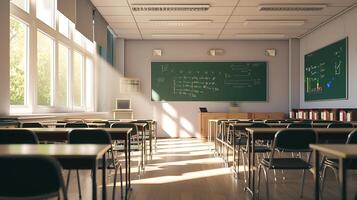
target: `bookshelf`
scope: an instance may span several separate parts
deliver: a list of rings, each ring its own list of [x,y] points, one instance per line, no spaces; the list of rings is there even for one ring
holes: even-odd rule
[[[311,120],[330,121],[335,121],[348,122],[357,121],[357,109],[349,108],[312,108],[310,109],[292,109],[289,113],[289,118],[291,119],[306,120]]]

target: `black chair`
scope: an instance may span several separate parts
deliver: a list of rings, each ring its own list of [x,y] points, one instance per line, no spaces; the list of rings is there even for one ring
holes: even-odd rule
[[[139,176],[142,168],[144,171],[144,163],[143,159],[144,159],[143,145],[142,142],[143,142],[140,137],[137,126],[133,123],[123,122],[116,122],[118,123],[113,123],[111,126],[111,128],[130,128],[132,129],[131,133],[130,150],[133,151],[141,151],[141,157],[139,162],[138,163],[138,174]],[[116,142],[113,149],[118,152],[122,152],[126,149],[124,149],[124,145],[122,141],[116,141]]]
[[[287,128],[311,128],[313,127],[311,123],[299,122],[297,123],[292,123],[287,126]]]
[[[74,129],[69,133],[68,138],[68,143],[71,144],[106,144],[111,145],[111,147],[109,151],[108,150],[109,156],[106,161],[106,165],[107,169],[111,169],[115,170],[114,181],[114,185],[112,199],[114,200],[115,198],[117,172],[118,168],[120,170],[121,192],[121,199],[123,199],[123,183],[122,168],[118,160],[114,158],[111,136],[105,130],[97,129]],[[78,169],[77,171],[77,176],[79,195],[80,200],[81,198],[81,192],[79,174]],[[101,160],[98,165],[98,169],[103,169],[103,165]],[[69,171],[67,179],[67,188],[69,184],[70,174],[71,171]]]
[[[263,158],[260,163],[258,167],[258,189],[260,185],[260,177],[262,169],[263,169],[265,175],[266,183],[266,195],[269,200],[268,176],[267,171],[272,169],[275,170],[303,170],[301,191],[300,192],[300,197],[303,198],[303,189],[305,178],[305,172],[313,167],[310,164],[311,154],[311,150],[309,147],[310,144],[314,144],[318,141],[316,132],[312,129],[284,129],[276,132],[274,139],[272,149],[268,158]],[[308,152],[308,157],[306,161],[300,157],[280,157],[282,156],[276,157],[277,151],[282,152],[297,152],[295,153]]]
[[[334,122],[335,123],[331,123],[326,127],[329,128],[352,128],[354,127],[352,123],[348,123]]]
[[[32,131],[24,129],[0,129],[0,144],[38,144],[39,142],[37,135],[35,135]]]
[[[18,156],[0,156],[0,199],[14,200],[25,199],[39,200],[57,197],[60,199],[62,192],[63,199],[67,200],[67,194],[63,179],[61,166],[55,159],[45,156],[26,156],[20,155]]]
[[[110,128],[111,124],[109,121],[105,120],[101,121],[93,121],[93,123],[104,123],[105,124],[105,128]]]
[[[338,183],[339,183],[339,177],[338,170],[339,168],[338,159],[332,159],[325,157],[323,157],[322,160],[322,164],[321,183],[321,193],[323,194],[324,187],[325,183],[325,178],[327,170],[327,169],[331,169],[333,172],[335,176]],[[357,130],[354,130],[350,132],[347,139],[346,144],[357,144]],[[355,160],[351,160],[350,163],[347,164],[347,168],[350,169],[357,169],[357,160],[353,159]]]
[[[68,122],[70,123],[66,123],[65,128],[89,128],[89,127],[86,123],[82,122]]]
[[[246,163],[248,163],[248,150],[249,146],[251,149],[251,145],[247,143],[247,136],[245,132],[241,133],[238,140],[236,143],[238,146],[238,160],[237,162],[239,163],[240,158],[240,153],[242,154],[241,157],[242,155],[243,166],[246,166]],[[257,153],[264,154],[269,152],[271,151],[271,147],[268,145],[270,144],[265,141],[256,141],[254,150],[256,154]],[[267,124],[260,122],[254,122],[247,128],[269,128],[272,127]],[[243,171],[244,177],[244,181],[247,182],[247,177],[246,170]],[[259,156],[257,156],[258,161],[259,160]],[[255,159],[257,158],[252,158]]]
[[[32,122],[30,123],[22,123],[22,126],[20,127],[25,128],[43,128],[43,125],[41,123],[37,122]]]

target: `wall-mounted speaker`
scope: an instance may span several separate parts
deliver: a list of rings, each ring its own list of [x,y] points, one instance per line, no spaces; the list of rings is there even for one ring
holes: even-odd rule
[[[214,56],[223,55],[224,53],[224,49],[210,49],[208,52],[210,56]]]

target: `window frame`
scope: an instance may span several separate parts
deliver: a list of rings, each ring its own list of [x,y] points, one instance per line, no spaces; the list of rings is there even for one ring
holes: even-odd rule
[[[68,26],[69,32],[68,38],[59,31],[59,16],[60,14],[56,7],[56,0],[54,0],[55,9],[54,20],[54,24],[53,28],[36,17],[36,0],[28,0],[28,12],[18,7],[14,4],[10,2],[10,16],[20,20],[26,24],[28,24],[27,58],[26,89],[25,99],[26,105],[10,105],[10,113],[38,113],[61,112],[81,112],[92,111],[95,109],[87,109],[86,101],[86,83],[87,75],[86,71],[87,65],[86,60],[91,59],[93,66],[93,82],[95,82],[96,76],[96,63],[97,57],[95,49],[88,49],[87,41],[85,38],[81,38],[81,44],[77,44],[74,40],[74,24],[69,20]],[[51,105],[49,106],[37,105],[37,93],[36,89],[37,75],[37,31],[40,31],[46,35],[53,39],[54,55],[51,79]],[[57,73],[59,68],[59,44],[60,44],[68,48],[68,61],[69,63],[67,71],[67,106],[58,105],[56,100],[57,92],[56,88],[58,79]],[[81,106],[74,106],[73,97],[73,92],[71,91],[72,83],[73,57],[74,51],[78,52],[83,56],[82,77],[82,93]],[[96,90],[94,85],[93,92],[92,102],[96,102]],[[94,48],[95,44],[91,44],[92,48]],[[95,107],[95,105],[91,106],[88,107]]]

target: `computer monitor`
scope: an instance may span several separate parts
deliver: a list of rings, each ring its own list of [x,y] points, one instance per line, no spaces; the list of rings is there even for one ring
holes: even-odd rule
[[[200,108],[200,112],[208,112],[206,107],[200,107],[199,110]]]
[[[116,99],[116,109],[131,109],[131,103],[130,99]]]

